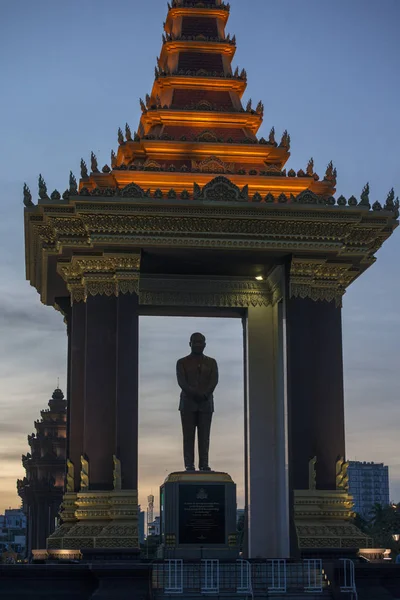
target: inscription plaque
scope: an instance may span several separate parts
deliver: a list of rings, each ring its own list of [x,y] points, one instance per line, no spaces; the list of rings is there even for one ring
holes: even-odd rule
[[[226,539],[225,524],[225,485],[191,485],[181,484],[179,487],[179,544],[194,544],[198,545],[209,544],[225,544]]]

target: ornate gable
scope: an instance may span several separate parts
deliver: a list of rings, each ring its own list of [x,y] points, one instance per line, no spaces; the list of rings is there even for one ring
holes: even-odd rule
[[[225,163],[223,160],[216,156],[211,156],[198,163],[195,161],[193,161],[193,170],[203,173],[234,173],[234,163]]]
[[[248,186],[245,186],[242,190],[225,177],[219,176],[212,180],[201,189],[197,184],[194,184],[194,200],[201,200],[226,201],[232,202],[239,201],[249,201]]]

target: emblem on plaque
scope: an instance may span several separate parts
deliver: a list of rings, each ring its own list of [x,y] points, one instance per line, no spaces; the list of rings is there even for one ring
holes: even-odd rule
[[[208,499],[208,495],[203,488],[201,488],[196,497],[196,498],[200,500],[204,500]]]

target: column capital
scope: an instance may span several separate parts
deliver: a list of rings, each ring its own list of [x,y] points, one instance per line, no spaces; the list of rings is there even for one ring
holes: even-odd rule
[[[60,260],[57,265],[57,272],[65,280],[71,299],[71,304],[75,302],[86,302],[89,296],[105,295],[110,296],[117,296],[121,294],[134,293],[138,294],[139,290],[140,266],[141,256],[139,251],[128,253],[103,253],[99,255],[75,255],[67,260]]]
[[[290,269],[290,297],[309,298],[315,301],[325,301],[329,302],[334,301],[338,307],[342,307],[342,298],[346,291],[346,287],[354,280],[357,275],[355,266],[349,262],[332,262],[325,258],[317,258],[301,257],[293,256]]]

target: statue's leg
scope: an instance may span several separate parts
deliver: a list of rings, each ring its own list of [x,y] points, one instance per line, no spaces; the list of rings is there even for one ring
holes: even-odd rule
[[[212,418],[212,412],[199,412],[198,425],[198,437],[199,459],[199,468],[205,470],[209,470],[209,455],[210,433]]]
[[[196,422],[196,417],[197,413],[192,411],[181,412],[181,417],[183,436],[183,445],[184,463],[186,469],[194,469],[195,462],[194,453],[195,436]]]

